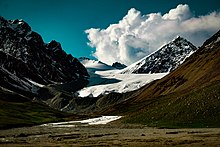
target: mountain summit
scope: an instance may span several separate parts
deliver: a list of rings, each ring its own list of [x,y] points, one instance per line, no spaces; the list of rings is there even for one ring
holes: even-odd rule
[[[162,47],[156,51],[147,56],[133,64],[124,69],[121,73],[163,73],[172,71],[177,68],[180,64],[184,62],[185,59],[189,56],[195,51],[198,49],[191,43],[185,39],[179,36],[172,41]]]

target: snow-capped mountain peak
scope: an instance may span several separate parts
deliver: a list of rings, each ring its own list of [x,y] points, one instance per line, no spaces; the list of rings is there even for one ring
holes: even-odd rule
[[[154,52],[140,60],[133,64],[122,70],[121,73],[164,73],[169,72],[175,70],[178,66],[184,62],[186,58],[190,56],[191,54],[197,50],[197,48],[191,43],[185,39],[179,36],[177,36],[177,37],[167,44],[163,46]]]

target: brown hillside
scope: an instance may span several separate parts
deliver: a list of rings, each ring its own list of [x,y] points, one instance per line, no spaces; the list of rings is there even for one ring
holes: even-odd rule
[[[176,70],[160,80],[149,85],[144,88],[141,93],[137,98],[137,101],[146,99],[154,97],[161,95],[165,95],[176,92],[180,93],[185,94],[188,92],[191,92],[198,89],[209,85],[216,81],[220,81],[220,40],[218,39],[220,35],[220,30],[219,32],[215,34],[215,35],[205,42],[201,48],[189,58],[178,68]]]

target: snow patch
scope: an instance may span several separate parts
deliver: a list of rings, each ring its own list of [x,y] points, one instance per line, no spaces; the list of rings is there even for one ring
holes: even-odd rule
[[[79,124],[90,125],[95,125],[106,124],[113,121],[120,119],[123,116],[103,116],[101,117],[94,118],[78,121],[71,121],[65,122],[51,123],[40,125],[43,126],[59,127],[73,127],[77,126],[77,124],[81,123]]]
[[[34,85],[42,88],[42,87],[46,86],[41,84],[40,84],[36,82],[26,78],[24,78]]]
[[[113,67],[99,61],[93,60],[86,58],[79,58],[80,62],[86,67],[88,71],[90,76],[89,83],[88,87],[86,87],[76,92],[75,94],[80,97],[97,97],[101,95],[105,95],[110,93],[112,92],[123,93],[136,90],[153,81],[161,78],[168,74],[168,72],[166,73],[146,74],[137,74],[129,73],[121,74],[123,73],[121,72],[125,70],[120,70],[113,68]],[[146,58],[143,59],[143,63],[145,59]]]
[[[101,95],[105,95],[110,93],[113,92],[123,93],[131,91],[136,90],[153,81],[157,79],[160,79],[169,73],[165,73],[147,74],[120,74],[119,75],[118,70],[110,70],[108,71],[97,71],[96,74],[99,75],[100,78],[105,79],[105,83],[97,85],[87,87],[79,91],[78,92],[78,96],[81,97],[85,97],[89,96],[93,97],[97,97]],[[115,83],[112,83],[112,81],[115,81]],[[108,83],[109,81],[109,85]]]

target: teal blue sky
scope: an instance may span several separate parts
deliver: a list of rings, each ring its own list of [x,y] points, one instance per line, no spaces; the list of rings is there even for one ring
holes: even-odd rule
[[[87,29],[92,28],[106,28],[111,24],[116,23],[124,17],[127,13],[130,8],[134,8],[138,10],[143,14],[146,14],[154,12],[160,12],[163,14],[167,12],[172,8],[174,8],[179,4],[188,4],[196,16],[204,15],[213,11],[219,11],[220,1],[218,0],[157,0],[153,1],[147,0],[0,0],[0,15],[8,19],[23,19],[31,26],[33,30],[39,33],[43,38],[46,43],[52,40],[60,42],[63,48],[66,52],[71,54],[76,57],[86,56],[87,57],[91,57],[91,53],[95,50],[87,45],[88,40],[87,35],[83,32]]]

